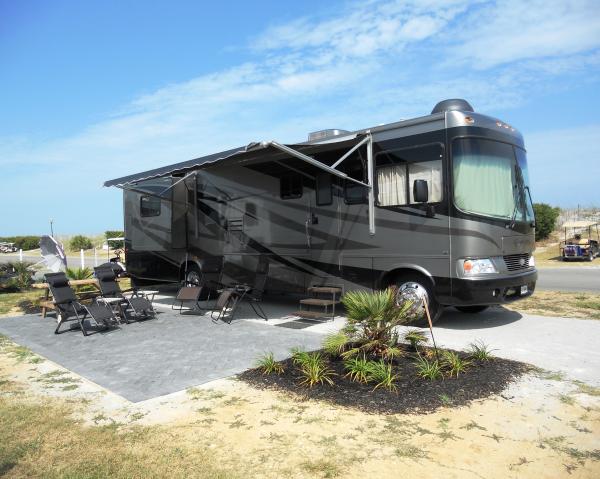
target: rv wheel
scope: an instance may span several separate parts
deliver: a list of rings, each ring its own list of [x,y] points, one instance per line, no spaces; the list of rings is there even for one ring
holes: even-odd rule
[[[201,273],[198,267],[194,265],[189,265],[187,271],[185,274],[185,284],[199,286],[201,281]]]
[[[427,302],[432,323],[436,321],[440,316],[443,308],[437,301],[433,293],[433,289],[430,281],[423,277],[415,276],[414,277],[408,276],[403,276],[396,281],[397,288],[396,297],[396,304],[400,305],[408,301],[413,302],[408,312],[414,319],[411,323],[418,326],[427,326],[428,322],[423,305],[423,299]]]

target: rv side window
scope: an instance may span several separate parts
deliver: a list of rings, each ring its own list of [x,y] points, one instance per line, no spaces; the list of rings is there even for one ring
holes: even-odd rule
[[[319,206],[323,206],[332,204],[333,200],[332,181],[332,176],[327,173],[321,173],[316,176],[316,204]]]
[[[299,174],[289,174],[284,176],[280,180],[280,197],[283,199],[291,199],[298,198],[302,197],[303,190],[302,181],[302,176]]]
[[[428,186],[429,198],[428,203],[434,203],[442,201],[442,163],[441,159],[436,161],[432,161],[413,163],[409,164],[409,185],[410,203],[414,203],[413,192],[413,185],[415,180],[420,179],[427,181]]]
[[[140,201],[140,213],[141,217],[148,217],[159,216],[161,213],[161,199],[153,196],[141,196]]]
[[[377,169],[377,201],[380,206],[395,206],[407,204],[407,196],[406,191],[407,187],[406,178],[406,164],[393,165],[381,167]]]

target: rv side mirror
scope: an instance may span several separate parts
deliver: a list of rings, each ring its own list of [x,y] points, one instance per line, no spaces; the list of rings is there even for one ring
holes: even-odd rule
[[[413,198],[416,203],[428,203],[428,185],[426,180],[418,179],[414,181],[413,188]]]

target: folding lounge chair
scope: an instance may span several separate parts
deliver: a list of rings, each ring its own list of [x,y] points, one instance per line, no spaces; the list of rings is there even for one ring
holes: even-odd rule
[[[199,284],[186,283],[180,288],[172,305],[172,309],[177,310],[181,313],[185,310],[190,311],[197,309],[205,309],[200,306],[200,301],[210,301],[212,292],[223,287],[222,283],[223,261],[223,257],[205,258],[202,264],[201,273]],[[185,302],[190,303],[194,303],[191,308],[184,309],[183,306]]]
[[[74,291],[69,284],[69,280],[63,272],[49,273],[45,275],[45,279],[53,296],[53,301],[57,311],[58,323],[54,334],[60,334],[59,330],[62,324],[67,321],[77,321],[84,336],[88,335],[84,323],[88,314],[96,325],[106,329],[116,326],[118,322],[110,306],[94,303],[89,305],[85,305],[79,302]]]
[[[258,263],[256,274],[252,285],[242,284],[236,284],[221,290],[220,294],[214,309],[211,313],[212,321],[226,320],[229,324],[233,320],[238,306],[243,300],[247,300],[254,311],[258,316],[266,321],[268,319],[266,314],[260,305],[264,292],[269,270],[269,263],[265,258],[261,258]]]
[[[156,315],[151,301],[136,289],[131,290],[131,295],[128,297],[124,294],[116,280],[115,270],[108,265],[103,265],[94,268],[94,273],[99,285],[101,296],[100,300],[103,298],[117,298],[121,300],[119,304],[124,321],[128,323],[126,311],[131,310],[136,318],[145,319]]]

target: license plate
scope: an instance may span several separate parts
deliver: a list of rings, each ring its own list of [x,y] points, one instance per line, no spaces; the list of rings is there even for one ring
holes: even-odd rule
[[[526,285],[524,285],[520,287],[520,294],[522,295],[526,295],[528,292],[528,286]]]

